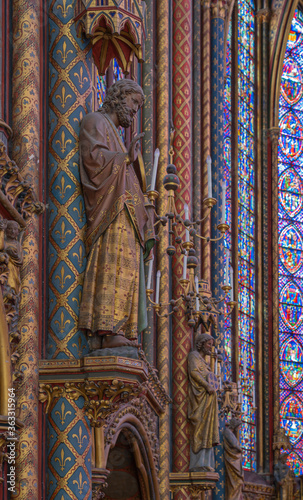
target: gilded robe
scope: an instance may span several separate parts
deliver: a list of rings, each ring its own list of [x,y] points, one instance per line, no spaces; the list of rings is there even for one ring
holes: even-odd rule
[[[107,115],[96,111],[85,116],[82,122],[80,132],[80,151],[81,157],[80,172],[87,219],[86,248],[88,257],[79,316],[79,327],[94,332],[118,333],[123,332],[128,339],[136,339],[139,332],[147,326],[144,315],[145,309],[142,281],[143,269],[142,253],[153,246],[154,238],[151,220],[145,206],[145,199],[132,164],[127,164],[127,152],[115,126]]]
[[[210,367],[198,351],[193,351],[189,353],[188,359],[189,393],[188,418],[190,423],[190,439],[192,452],[196,454],[203,449],[210,449],[219,443],[219,430],[217,392],[210,394],[207,391],[209,375],[212,373]]]

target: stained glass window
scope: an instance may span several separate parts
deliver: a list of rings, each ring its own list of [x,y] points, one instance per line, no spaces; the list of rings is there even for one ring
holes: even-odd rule
[[[105,98],[107,88],[106,83],[106,77],[97,75],[97,95],[99,107],[103,105],[102,104]]]
[[[114,83],[119,80],[123,78],[123,75],[122,70],[118,63],[116,59],[115,58],[110,62],[110,67],[107,71],[106,75],[102,76],[97,75],[97,95],[99,107],[102,106],[105,97],[108,84],[108,72],[110,71],[112,74],[112,83]]]
[[[227,40],[226,57],[226,74],[224,94],[224,180],[226,184],[226,220],[231,229],[231,143],[231,33],[232,31],[230,22]],[[231,332],[231,315],[226,314],[225,319],[224,348],[224,361],[225,371],[224,376],[225,380],[231,379],[232,375]],[[225,233],[224,242],[224,269],[227,270],[226,263],[228,263],[229,271],[228,276],[231,276],[231,230]],[[225,304],[225,313],[228,313],[228,306]],[[231,300],[233,297],[229,295],[228,300]],[[225,281],[227,282],[227,277],[225,277]]]
[[[303,70],[303,15],[301,11],[297,10],[291,25],[282,71],[281,90],[279,104],[279,114],[280,136],[278,144],[278,194],[279,198],[278,221],[279,237],[278,241],[279,253],[279,333],[280,355],[280,416],[281,424],[289,437],[292,447],[288,459],[288,463],[297,475],[303,474],[303,326],[303,200],[303,88],[302,80]]]
[[[255,161],[254,146],[254,87],[255,73],[254,52],[255,48],[254,41],[255,34],[254,5],[254,0],[238,0],[238,143],[239,147],[238,160],[238,192],[239,204],[238,213],[239,223],[238,250],[239,314],[239,372],[243,397],[242,402],[243,421],[240,438],[243,452],[243,468],[256,471],[256,424],[255,401],[256,368],[255,363],[256,356],[255,345],[255,182],[254,165]]]

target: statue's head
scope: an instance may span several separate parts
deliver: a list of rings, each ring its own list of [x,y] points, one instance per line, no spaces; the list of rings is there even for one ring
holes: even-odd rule
[[[235,430],[242,425],[242,421],[238,418],[234,417],[228,422],[228,424],[230,428],[230,429]]]
[[[17,239],[17,238],[19,234],[19,226],[18,222],[14,221],[8,221],[7,223],[6,232],[6,236],[11,239]]]
[[[134,81],[129,79],[121,79],[112,85],[108,90],[102,106],[99,111],[102,113],[116,113],[119,121],[119,125],[127,129],[130,126],[134,116],[138,110],[144,104],[145,97],[141,87]]]
[[[288,457],[289,453],[285,452],[283,452],[282,454],[280,450],[280,455],[279,460],[282,464],[286,464],[287,462]]]
[[[199,334],[197,335],[195,341],[196,350],[205,354],[211,354],[212,348],[214,344],[214,338],[210,335],[206,333],[202,333],[204,334]]]

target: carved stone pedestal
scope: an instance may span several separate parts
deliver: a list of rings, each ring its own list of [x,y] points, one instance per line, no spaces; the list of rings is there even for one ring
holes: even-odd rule
[[[219,478],[219,474],[215,472],[179,472],[177,473],[170,473],[170,488],[172,492],[174,499],[174,495],[181,491],[187,491],[190,496],[188,498],[199,500],[207,500],[206,492],[214,489]]]
[[[155,370],[146,362],[144,353],[139,350],[139,358],[135,359],[116,355],[103,355],[74,360],[40,360],[40,401],[47,403],[44,411],[51,413],[50,417],[52,421],[58,415],[58,429],[65,418],[65,413],[58,411],[59,407],[65,410],[72,402],[76,402],[82,416],[83,426],[89,420],[91,428],[89,439],[91,444],[91,460],[90,485],[93,499],[98,500],[104,497],[104,488],[115,488],[117,481],[113,482],[113,478],[120,474],[118,470],[110,470],[110,453],[117,445],[117,453],[121,450],[127,450],[138,478],[138,488],[148,497],[160,500],[158,481],[158,468],[159,448],[157,432],[158,424],[158,417],[169,400],[157,377]],[[84,485],[84,478],[88,471],[84,469],[77,472]],[[49,470],[55,472],[57,454],[55,460],[49,464]],[[70,487],[71,482],[67,470],[66,486]],[[68,431],[73,423],[69,423],[70,415],[66,419]],[[83,447],[79,452],[79,461],[76,455],[77,464],[80,460]]]

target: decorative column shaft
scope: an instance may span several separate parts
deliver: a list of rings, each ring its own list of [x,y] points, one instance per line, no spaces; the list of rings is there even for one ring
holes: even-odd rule
[[[270,319],[272,315],[272,302],[269,290],[269,284],[272,277],[271,259],[272,251],[271,241],[269,237],[272,217],[271,208],[271,198],[268,194],[268,186],[273,185],[269,176],[271,171],[268,160],[268,126],[269,122],[268,103],[269,44],[269,31],[270,9],[260,9],[257,14],[257,35],[260,42],[258,49],[260,53],[257,59],[263,61],[259,67],[261,72],[260,76],[259,103],[258,109],[260,114],[258,118],[261,123],[261,140],[262,148],[260,154],[261,162],[259,157],[256,165],[261,165],[256,173],[256,186],[262,186],[262,195],[257,198],[256,214],[257,220],[261,220],[262,215],[262,223],[258,224],[260,228],[256,236],[258,241],[262,242],[258,247],[259,259],[257,301],[263,305],[262,314],[258,314],[256,330],[259,334],[258,344],[263,347],[263,356],[258,362],[259,379],[257,388],[258,400],[257,424],[259,439],[258,453],[259,463],[263,472],[270,472],[270,459],[271,453],[270,438],[272,431],[268,417],[271,404],[269,393],[269,351],[269,345],[271,345],[272,327]],[[264,336],[263,332],[267,332]]]
[[[202,23],[202,36],[201,40],[202,48],[202,161],[201,165],[202,185],[202,200],[208,197],[207,174],[206,159],[211,153],[210,146],[211,136],[210,132],[211,128],[210,122],[211,118],[211,100],[210,96],[211,92],[210,87],[210,54],[211,50],[210,43],[210,0],[204,0],[203,4]],[[202,240],[202,255],[201,270],[202,278],[210,283],[210,245],[206,240]],[[206,238],[210,236],[210,220],[208,217],[203,224],[203,234]]]
[[[193,5],[193,83],[195,91],[193,93],[193,167],[193,219],[196,220],[201,218],[201,187],[202,143],[202,116],[201,81],[201,66],[202,62],[201,53],[201,37],[202,33],[201,20],[201,2],[194,2]],[[200,277],[201,257],[201,240],[195,237],[195,242],[196,256],[198,259],[199,264],[196,270],[198,276]]]
[[[174,160],[181,185],[176,193],[176,209],[179,214],[184,214],[184,204],[188,204],[191,214],[191,186],[192,122],[191,114],[192,110],[192,14],[191,3],[187,0],[173,0],[173,121],[175,129],[174,146],[175,155]],[[184,306],[182,305],[177,314],[173,316],[172,361],[173,419],[173,472],[184,472],[188,470],[190,449],[189,444],[189,428],[187,420],[187,401],[188,389],[187,356],[191,348],[192,340],[192,332],[187,323]],[[182,278],[183,262],[183,255],[176,253],[172,263],[172,271],[173,299],[178,297],[184,292],[178,281]],[[185,499],[190,498],[188,490],[182,488],[173,495],[177,499]],[[183,230],[183,241],[185,239]]]
[[[84,402],[83,397],[75,401],[69,398],[55,398],[51,403],[51,407],[48,414],[47,437],[48,457],[49,467],[47,481],[47,500],[79,500],[87,500],[91,499],[91,429],[87,417],[85,417],[83,408]]]
[[[273,127],[269,129],[269,136],[271,148],[270,150],[271,170],[272,196],[272,227],[271,236],[273,244],[272,251],[272,309],[273,313],[272,318],[272,342],[269,344],[272,345],[272,352],[269,351],[269,356],[273,361],[273,372],[268,374],[269,380],[272,380],[273,400],[274,404],[274,413],[273,430],[276,437],[281,430],[280,417],[280,400],[279,379],[280,375],[279,358],[279,293],[278,270],[279,259],[278,238],[278,142],[280,134],[280,127]],[[279,457],[279,450],[275,449],[275,462]],[[270,441],[270,453],[272,453],[272,444]]]
[[[152,172],[154,145],[153,141],[154,123],[154,101],[153,97],[154,87],[154,63],[153,36],[154,32],[153,13],[153,9],[152,0],[146,0],[146,29],[145,52],[145,61],[142,66],[142,71],[143,81],[142,83],[143,91],[146,97],[142,112],[142,128],[145,134],[142,140],[142,149],[148,187],[150,185]],[[154,330],[153,319],[154,315],[151,307],[148,311],[148,327],[143,333],[143,349],[148,360],[152,365],[154,361]]]
[[[213,197],[217,199],[217,203],[212,210],[211,223],[211,230],[212,238],[218,237],[219,233],[217,229],[217,225],[222,222],[222,192],[221,183],[224,179],[223,170],[224,151],[223,147],[224,143],[223,111],[224,107],[224,30],[225,2],[222,0],[211,1],[211,147],[212,169],[212,183]],[[223,284],[224,276],[224,248],[223,239],[211,243],[211,288],[213,297],[220,300],[224,295],[220,285]],[[223,447],[220,443],[215,449],[215,457],[216,461],[215,468],[220,477],[214,493],[214,499],[224,499],[224,468]],[[224,349],[224,321],[221,317],[218,322],[218,328],[216,336],[216,342],[217,348]],[[220,428],[220,433],[224,430]]]
[[[77,26],[74,21],[75,13],[75,3],[71,0],[50,0],[49,5],[49,200],[49,332],[47,351],[48,358],[65,359],[65,366],[69,366],[69,358],[80,358],[88,352],[88,344],[84,334],[78,330],[78,313],[81,300],[83,275],[86,261],[83,241],[86,221],[84,203],[81,192],[79,172],[79,147],[78,140],[80,123],[84,115],[91,111],[92,101],[92,61],[89,45],[84,36],[77,37]],[[90,446],[90,436],[85,443],[85,447],[76,446],[76,433],[79,437],[81,428],[83,438],[87,420],[82,409],[63,396],[48,417],[49,434],[47,448],[48,465],[47,482],[48,500],[61,500],[64,492],[64,499],[91,499],[90,469],[88,472],[88,453],[84,461],[83,455]]]
[[[47,356],[53,358],[79,358],[88,351],[87,342],[83,333],[77,329],[79,306],[81,301],[83,274],[86,262],[84,245],[83,241],[86,221],[84,203],[81,192],[79,173],[79,149],[78,140],[80,123],[84,115],[91,110],[92,89],[91,80],[92,63],[88,43],[77,37],[76,28],[74,21],[74,3],[70,0],[66,2],[51,0],[49,11],[50,24],[49,35],[49,69],[50,73],[49,106],[49,277],[49,335]]]
[[[21,300],[19,313],[21,338],[18,350],[20,355],[18,368],[23,372],[24,377],[19,386],[17,397],[18,418],[25,424],[20,434],[18,459],[16,465],[16,492],[12,497],[19,499],[35,500],[39,497],[38,486],[39,482],[38,476],[38,359],[39,301],[39,226],[37,216],[33,214],[28,220],[23,240],[23,248],[24,254],[21,275],[22,279]],[[40,0],[14,0],[12,4],[13,10],[13,73],[12,77],[13,87],[12,127],[14,132],[13,149],[13,157],[25,179],[32,185],[37,197],[39,196],[40,120],[40,97],[39,93],[40,85]]]
[[[160,152],[157,189],[159,193],[158,204],[158,213],[164,213],[166,208],[167,198],[167,192],[164,188],[162,181],[166,173],[166,168],[168,159],[169,137],[169,83],[168,79],[169,69],[169,51],[167,41],[169,38],[169,0],[158,0],[157,5],[157,18],[156,22],[157,30],[157,132],[157,146]],[[169,408],[167,405],[164,412],[159,416],[159,442],[160,446],[159,469],[159,484],[161,500],[170,498],[169,480],[170,460],[170,431]],[[170,370],[170,354],[169,323],[168,318],[159,318],[157,322],[157,366],[160,381],[168,395],[170,388],[169,384]],[[161,234],[160,242],[158,243],[157,262],[157,267],[161,272],[162,277],[160,289],[160,301],[166,304],[169,300],[169,274],[168,259],[166,253],[166,249],[168,245],[168,234],[166,228]]]

